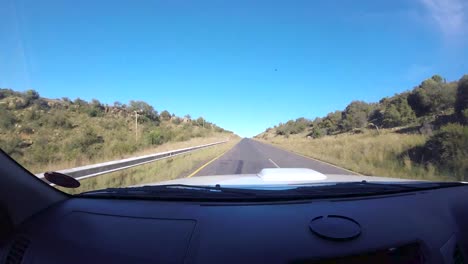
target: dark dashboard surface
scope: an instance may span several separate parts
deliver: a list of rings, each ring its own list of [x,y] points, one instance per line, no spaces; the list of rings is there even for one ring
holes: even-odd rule
[[[325,199],[288,202],[250,203],[240,203],[150,201],[73,198],[49,208],[24,223],[7,244],[0,249],[0,263],[19,257],[23,263],[322,263],[358,263],[379,261],[385,263],[460,263],[464,258],[468,244],[468,187],[454,187],[449,188],[393,195],[346,199]],[[331,217],[338,221],[326,222],[324,237],[311,230],[311,220]],[[327,236],[327,232],[340,235],[348,232],[354,236],[333,238]],[[348,228],[346,223],[356,222]]]

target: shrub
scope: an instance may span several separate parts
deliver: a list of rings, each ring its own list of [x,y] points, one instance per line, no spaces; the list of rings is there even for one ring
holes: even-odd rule
[[[14,137],[15,138],[10,138],[6,140],[4,140],[0,139],[0,148],[6,153],[11,156],[20,156],[23,154],[20,149],[19,146],[20,142],[21,144],[21,139]]]
[[[468,124],[468,75],[464,75],[458,82],[457,93],[456,99],[455,110],[460,119],[463,123]]]
[[[427,141],[424,147],[424,154],[426,157],[426,161],[428,161],[439,164],[442,169],[446,169],[453,173],[458,179],[463,180],[467,179],[468,173],[468,127],[457,124],[450,124],[443,127],[433,136]]]
[[[172,123],[176,125],[182,124],[180,123],[182,122],[180,118],[176,117],[172,119]]]
[[[147,140],[150,145],[160,145],[169,141],[172,140],[173,136],[173,132],[170,130],[166,129],[156,128],[147,134]]]
[[[128,141],[124,142],[120,141],[121,142],[117,142],[110,147],[112,148],[110,148],[113,155],[123,155],[132,153],[136,151],[137,150],[137,146],[135,144],[127,142]]]
[[[317,127],[313,127],[311,131],[307,136],[309,136],[313,138],[319,138],[325,135],[326,133],[325,129],[321,129]]]
[[[3,107],[0,107],[0,129],[7,129],[11,128],[15,124],[16,120],[15,116],[8,110]]]
[[[92,158],[99,154],[99,152],[102,148],[104,141],[103,137],[98,135],[94,130],[88,127],[74,140],[68,146],[68,151],[74,154],[74,155],[78,155],[83,154],[89,158]]]
[[[56,128],[61,128],[68,129],[72,128],[72,124],[63,112],[52,112],[48,115],[44,115],[43,118],[44,118],[46,123],[51,127]]]

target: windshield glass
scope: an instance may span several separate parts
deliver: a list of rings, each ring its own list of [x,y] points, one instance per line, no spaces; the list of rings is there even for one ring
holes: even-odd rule
[[[377,1],[89,1],[51,1],[8,0],[0,2],[0,148],[34,175],[55,188],[74,194],[109,188],[173,185],[234,187],[239,189],[286,190],[288,185],[321,186],[347,182],[407,183],[417,181],[446,182],[466,181],[468,177],[468,74],[468,4],[463,0]],[[199,188],[153,188],[168,194],[200,195]],[[373,185],[345,185],[344,194],[352,188],[359,192],[373,193],[378,188]],[[217,191],[201,189],[216,198]]]

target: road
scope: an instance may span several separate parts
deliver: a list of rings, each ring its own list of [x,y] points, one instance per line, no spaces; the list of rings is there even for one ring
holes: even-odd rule
[[[221,175],[234,174],[255,174],[260,172],[264,168],[309,168],[324,174],[357,175],[347,170],[322,162],[301,156],[278,148],[273,146],[250,139],[244,138],[236,145],[222,156],[211,163],[196,173],[194,176]]]

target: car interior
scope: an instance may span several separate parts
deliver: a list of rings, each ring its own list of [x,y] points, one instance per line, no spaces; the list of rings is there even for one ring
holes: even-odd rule
[[[0,156],[0,263],[11,264],[18,263],[463,263],[468,250],[468,188],[462,186],[380,195],[270,201],[207,201],[194,199],[142,199],[87,197],[67,195],[51,187],[44,181],[35,177],[2,152]]]

